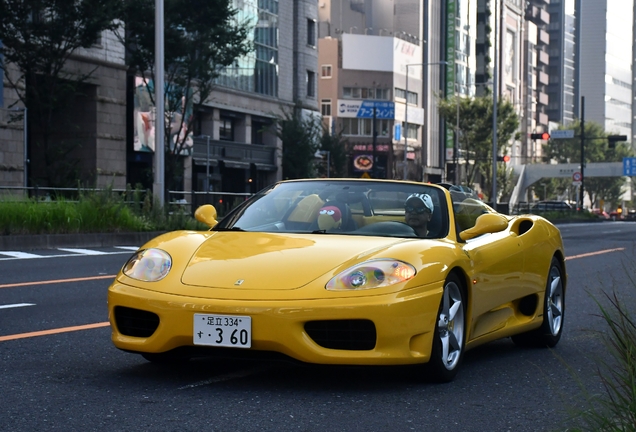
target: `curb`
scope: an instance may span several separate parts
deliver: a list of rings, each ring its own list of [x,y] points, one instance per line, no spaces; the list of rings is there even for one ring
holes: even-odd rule
[[[64,247],[85,247],[134,246],[139,247],[151,239],[165,232],[142,232],[120,233],[97,233],[75,234],[52,234],[30,235],[8,235],[0,236],[0,251],[20,251],[42,249],[48,249]]]

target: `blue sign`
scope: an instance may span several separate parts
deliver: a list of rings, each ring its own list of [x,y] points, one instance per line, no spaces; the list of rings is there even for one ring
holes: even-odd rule
[[[399,141],[401,140],[401,124],[397,123],[394,126],[394,132],[393,137],[394,135],[394,140]]]
[[[374,118],[374,108],[375,110],[375,119],[395,119],[395,109],[394,102],[384,101],[376,101],[364,100],[361,105],[357,113],[356,118]]]
[[[623,175],[626,176],[636,176],[636,157],[624,157],[623,160]]]

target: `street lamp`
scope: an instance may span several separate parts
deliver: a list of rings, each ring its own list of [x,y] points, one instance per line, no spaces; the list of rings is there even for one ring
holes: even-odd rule
[[[403,179],[406,180],[407,178],[407,150],[408,146],[407,142],[408,132],[408,98],[409,94],[408,90],[409,86],[409,67],[414,66],[446,65],[449,63],[445,61],[428,63],[407,64],[405,65],[406,69],[406,82],[405,107],[404,136],[404,152]]]

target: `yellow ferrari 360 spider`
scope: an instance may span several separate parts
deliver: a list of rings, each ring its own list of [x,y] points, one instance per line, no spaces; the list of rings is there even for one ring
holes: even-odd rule
[[[507,216],[496,212],[462,187],[387,180],[315,179],[280,182],[255,194],[218,222],[216,209],[210,205],[199,206],[194,216],[211,228],[206,231],[175,231],[149,241],[130,258],[108,290],[108,301],[113,343],[118,348],[143,355],[148,361],[171,362],[201,356],[278,355],[308,363],[352,365],[393,365],[422,364],[422,376],[440,382],[454,379],[466,349],[500,338],[511,337],[516,344],[552,347],[558,343],[563,329],[566,283],[565,255],[559,230],[544,218],[533,215]]]

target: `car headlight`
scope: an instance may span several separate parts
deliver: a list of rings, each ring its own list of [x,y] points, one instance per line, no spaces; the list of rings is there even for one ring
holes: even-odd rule
[[[390,259],[377,259],[364,262],[356,265],[342,272],[330,280],[326,285],[326,290],[340,291],[344,291],[368,289],[385,287],[409,280],[414,276],[416,272],[414,267],[404,262]]]
[[[127,276],[142,281],[147,281],[151,282],[161,280],[167,275],[171,268],[172,263],[171,256],[165,251],[158,249],[144,249],[136,252],[128,261],[124,266],[122,271]]]

